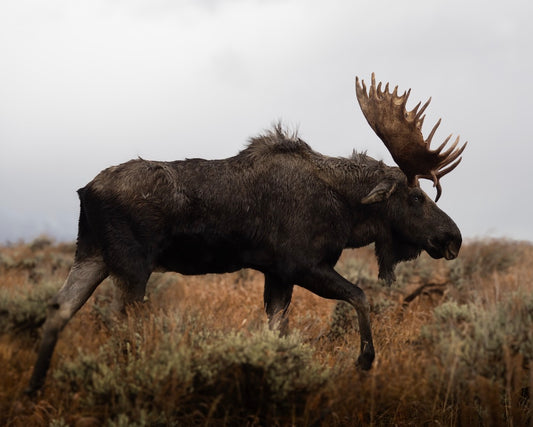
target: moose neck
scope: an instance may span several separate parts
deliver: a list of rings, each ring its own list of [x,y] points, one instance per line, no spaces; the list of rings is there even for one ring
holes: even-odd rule
[[[350,217],[346,219],[352,224],[351,231],[348,241],[348,247],[362,247],[378,240],[383,233],[384,219],[376,216],[374,207],[364,206],[361,201],[386,175],[390,174],[393,168],[362,153],[355,153],[349,158],[336,158],[330,157],[322,158],[317,166],[323,180],[328,182],[344,205],[346,213]]]
[[[329,159],[329,179],[346,206],[352,227],[347,240],[346,247],[356,248],[375,243],[375,250],[379,266],[379,277],[389,284],[394,280],[394,267],[401,260],[411,259],[420,253],[419,249],[404,244],[397,240],[392,228],[387,210],[387,201],[374,204],[362,204],[361,200],[371,192],[384,179],[397,179],[400,183],[405,177],[398,167],[391,167],[364,154],[354,154],[350,159]]]
[[[397,170],[398,168],[388,166],[382,162],[370,157],[363,153],[355,153],[349,158],[340,158],[326,157],[321,159],[321,164],[317,166],[321,173],[321,178],[330,184],[337,194],[352,212],[359,218],[368,209],[362,209],[361,200],[370,193],[371,190],[393,170]]]

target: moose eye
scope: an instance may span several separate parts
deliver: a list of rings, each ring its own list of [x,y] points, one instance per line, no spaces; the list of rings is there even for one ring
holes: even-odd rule
[[[423,201],[423,197],[419,194],[413,194],[411,197],[412,201],[416,203],[422,203]]]

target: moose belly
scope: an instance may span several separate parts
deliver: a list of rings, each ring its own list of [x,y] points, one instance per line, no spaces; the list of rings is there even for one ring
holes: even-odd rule
[[[254,249],[249,243],[237,238],[207,238],[200,236],[183,235],[175,238],[159,255],[156,262],[156,268],[188,275],[194,275],[212,273],[223,273],[236,271],[247,267],[259,269],[268,262],[269,257],[262,250]]]

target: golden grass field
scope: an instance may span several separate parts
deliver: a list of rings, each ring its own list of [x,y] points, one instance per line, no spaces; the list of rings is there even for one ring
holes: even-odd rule
[[[107,279],[61,333],[44,390],[31,400],[23,394],[32,370],[48,298],[60,287],[73,260],[74,246],[41,238],[31,243],[0,247],[0,426],[97,426],[236,425],[355,426],[360,425],[533,426],[531,395],[533,377],[533,245],[502,240],[468,241],[455,261],[434,260],[424,255],[397,268],[398,282],[390,289],[377,281],[377,267],[371,247],[345,252],[337,267],[341,273],[364,289],[371,303],[376,358],[372,371],[362,373],[354,366],[360,347],[354,312],[343,303],[325,300],[296,287],[290,310],[290,335],[283,338],[268,330],[262,303],[263,275],[247,269],[234,274],[187,277],[176,274],[154,274],[149,282],[146,302],[119,316],[112,310],[113,284]]]

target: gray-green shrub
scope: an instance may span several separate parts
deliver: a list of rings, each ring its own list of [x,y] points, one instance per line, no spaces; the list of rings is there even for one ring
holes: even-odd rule
[[[457,363],[457,368],[465,379],[478,375],[491,379],[503,381],[508,368],[506,364],[505,353],[509,352],[510,356],[521,355],[526,363],[533,360],[533,295],[520,292],[506,295],[500,302],[492,304],[483,304],[475,302],[464,304],[459,304],[454,301],[449,301],[436,308],[434,312],[434,322],[424,328],[422,334],[434,347],[443,364]]]
[[[203,411],[203,417],[223,418],[226,412],[246,414],[252,414],[264,420],[273,415],[291,411],[305,404],[305,397],[319,389],[326,380],[329,371],[314,360],[312,348],[295,335],[280,337],[278,333],[267,330],[250,332],[190,330],[197,326],[195,319],[181,317],[175,314],[161,314],[145,320],[131,321],[129,326],[119,326],[107,343],[95,353],[85,353],[82,349],[74,360],[62,362],[54,371],[54,378],[66,392],[81,391],[86,408],[109,406],[113,413],[121,416],[112,422],[120,426],[125,419],[134,420],[145,419],[147,424],[167,423],[169,419],[180,419],[195,411]],[[160,331],[148,337],[142,334],[147,329]]]

